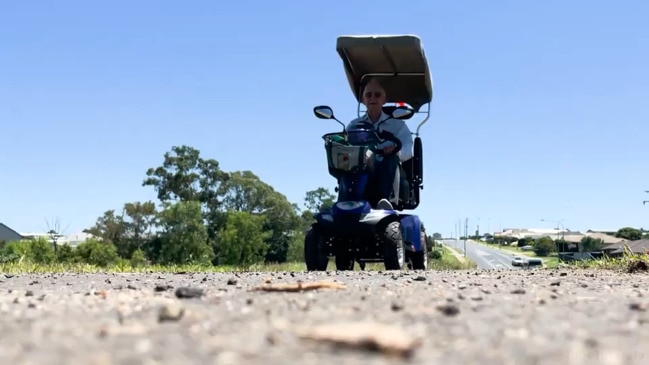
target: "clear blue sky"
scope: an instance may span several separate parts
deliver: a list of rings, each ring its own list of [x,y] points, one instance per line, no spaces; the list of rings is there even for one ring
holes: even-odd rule
[[[472,230],[480,217],[481,230],[511,227],[553,227],[540,219],[564,219],[565,226],[574,230],[615,229],[626,225],[649,228],[649,207],[641,204],[649,195],[648,142],[649,70],[649,3],[642,1],[409,1],[400,6],[394,1],[190,1],[97,1],[3,1],[0,10],[0,221],[21,232],[44,231],[46,219],[58,217],[69,235],[87,228],[107,209],[120,209],[125,202],[156,198],[152,188],[140,187],[147,168],[161,165],[164,153],[174,145],[186,144],[199,149],[203,156],[218,160],[225,171],[250,169],[294,202],[302,203],[305,191],[323,186],[333,189],[335,180],[328,176],[321,134],[339,129],[338,123],[315,119],[311,107],[328,103],[344,121],[355,117],[356,106],[334,47],[337,35],[407,33],[421,36],[433,71],[435,94],[430,121],[423,127],[425,183],[419,212],[429,229],[449,236],[459,218],[469,217]]]

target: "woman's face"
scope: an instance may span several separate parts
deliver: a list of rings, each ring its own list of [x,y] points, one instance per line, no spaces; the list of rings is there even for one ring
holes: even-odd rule
[[[386,97],[385,93],[381,86],[376,83],[369,83],[365,88],[362,95],[363,99],[363,103],[367,108],[368,112],[373,112],[371,113],[379,112],[385,103]]]

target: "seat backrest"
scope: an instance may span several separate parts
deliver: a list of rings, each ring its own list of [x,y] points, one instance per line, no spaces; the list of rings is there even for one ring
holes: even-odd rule
[[[402,162],[402,167],[405,173],[407,181],[412,184],[413,175],[414,167],[414,157]]]

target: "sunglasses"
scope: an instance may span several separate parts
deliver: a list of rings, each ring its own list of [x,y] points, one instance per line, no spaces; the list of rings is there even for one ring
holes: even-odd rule
[[[371,98],[373,96],[377,98],[381,97],[384,94],[381,92],[365,92],[364,96],[367,98]]]

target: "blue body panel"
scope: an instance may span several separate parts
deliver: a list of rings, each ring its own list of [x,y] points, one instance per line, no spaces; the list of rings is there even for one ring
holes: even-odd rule
[[[340,183],[339,188],[340,192],[338,200],[341,201],[355,201],[362,200],[363,194],[367,185],[369,179],[368,174],[364,173],[357,176],[345,176],[340,179]]]
[[[398,217],[398,212],[391,210],[380,210],[372,209],[367,201],[348,201],[335,203],[331,210],[316,214],[316,219],[319,225],[325,230],[338,238],[343,238],[366,239],[373,237],[376,232],[376,226],[385,219],[391,217]]]
[[[401,214],[400,219],[404,240],[412,244],[416,253],[422,250],[421,239],[421,222],[419,217],[415,215],[405,214]]]
[[[382,210],[372,209],[367,201],[349,201],[347,202],[337,202],[330,211],[321,212],[316,215],[316,219],[318,223],[322,228],[338,238],[359,239],[368,239],[376,233],[376,226],[385,219],[391,217],[396,217],[400,220],[403,239],[412,246],[415,252],[419,252],[422,250],[421,239],[421,223],[420,219],[417,215],[405,214],[392,210]]]

